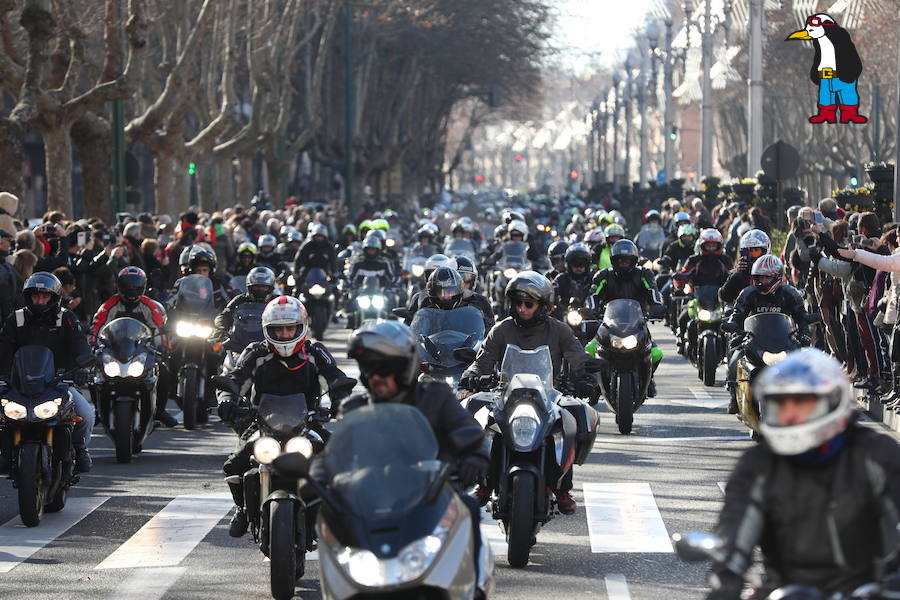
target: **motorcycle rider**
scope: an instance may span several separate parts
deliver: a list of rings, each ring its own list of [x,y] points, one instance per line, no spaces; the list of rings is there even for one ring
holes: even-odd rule
[[[213,300],[217,309],[221,310],[226,306],[232,295],[227,281],[225,281],[224,276],[216,272],[216,258],[213,253],[199,245],[194,245],[184,251],[181,258],[186,259],[186,263],[182,264],[182,271],[184,275],[201,275],[210,279],[213,287]],[[167,308],[171,310],[175,305],[178,295],[178,291],[183,280],[179,278],[174,284]]]
[[[166,355],[168,351],[168,343],[164,332],[167,319],[166,311],[161,304],[146,296],[147,277],[143,270],[137,267],[126,267],[119,272],[116,279],[118,293],[111,297],[99,308],[94,316],[91,331],[92,339],[96,339],[100,331],[106,324],[119,317],[129,317],[138,320],[150,329],[156,349]],[[166,359],[158,361],[159,373],[157,384],[157,405],[155,419],[170,427],[176,426],[179,422],[164,409],[168,401],[170,376]]]
[[[359,260],[352,265],[349,280],[352,284],[358,276],[369,276],[374,275],[380,277],[383,283],[386,287],[392,284],[395,279],[394,273],[392,269],[389,261],[382,256],[382,248],[380,239],[376,235],[367,234],[366,238],[363,242],[362,247],[362,255]]]
[[[294,263],[294,269],[298,282],[303,280],[310,269],[317,268],[322,268],[331,279],[337,273],[336,262],[336,255],[334,247],[328,240],[327,227],[320,223],[311,223],[309,229],[306,240],[297,253]]]
[[[256,265],[270,268],[278,276],[284,273],[289,272],[289,268],[281,255],[275,251],[277,240],[274,234],[268,234],[261,236],[258,240],[258,247],[259,251],[256,257]]]
[[[233,369],[226,373],[241,392],[241,396],[257,407],[262,393],[281,394],[304,393],[309,411],[319,411],[320,374],[330,383],[347,377],[337,366],[334,358],[321,343],[309,341],[309,319],[305,308],[299,300],[290,296],[279,296],[267,304],[262,317],[264,340],[250,345],[241,355]],[[256,428],[252,426],[240,434],[238,449],[230,455],[222,468],[237,508],[230,522],[229,533],[232,537],[241,537],[247,532],[248,522],[244,507],[243,475],[249,470],[253,444],[247,441]],[[240,405],[242,399],[220,389],[217,394],[219,416],[227,425],[233,425],[242,412]]]
[[[410,314],[408,321],[411,322],[413,316],[418,309],[427,308],[437,308],[441,310],[450,310],[467,306],[472,306],[478,309],[482,314],[486,333],[494,324],[494,319],[488,301],[482,296],[473,292],[468,295],[461,275],[457,270],[450,267],[439,267],[429,277],[422,295],[419,295],[418,304]]]
[[[293,264],[304,240],[304,235],[300,232],[292,229],[283,235],[283,241],[276,248],[276,252],[280,254],[288,265]]]
[[[576,397],[589,398],[595,387],[593,378],[583,371],[584,350],[569,326],[550,316],[554,303],[553,285],[542,275],[534,271],[524,271],[517,274],[507,285],[505,292],[505,300],[510,316],[495,325],[487,335],[474,362],[464,371],[459,384],[460,389],[477,390],[482,376],[492,377],[501,364],[507,346],[512,344],[527,351],[545,345],[549,347],[553,368],[555,387],[562,384],[564,358],[569,363],[570,371],[568,384]],[[572,486],[572,470],[570,470],[555,493],[559,510],[564,514],[573,514],[576,504],[570,493]],[[489,490],[479,490],[479,498],[486,499],[489,495]]]
[[[713,228],[706,228],[699,235],[699,251],[691,256],[682,268],[673,277],[678,284],[690,283],[693,287],[711,285],[721,288],[726,281],[733,266],[731,258],[724,253],[724,242],[720,232]],[[686,348],[696,342],[696,322],[691,321],[686,304],[678,318],[678,353],[684,353]]]
[[[670,223],[670,232],[663,245],[662,250],[662,254],[665,255],[669,246],[677,242],[681,237],[680,228],[684,225],[692,225],[690,215],[686,212],[680,211],[675,214]]]
[[[571,305],[582,307],[587,296],[590,295],[592,275],[590,270],[591,260],[591,252],[584,243],[576,243],[568,247],[565,254],[565,270],[554,279],[553,283],[556,295],[556,310],[554,316],[560,320],[564,318],[566,312]]]
[[[752,392],[762,408],[761,441],[742,454],[725,488],[725,500],[715,532],[723,540],[722,559],[711,568],[709,600],[736,600],[742,596],[743,575],[753,562],[754,547],[760,545],[766,569],[766,583],[758,596],[766,596],[773,588],[793,584],[813,586],[824,591],[823,597],[839,592],[848,594],[858,586],[876,580],[878,561],[897,546],[897,523],[900,512],[900,448],[892,438],[857,423],[851,387],[838,361],[813,347],[792,352],[787,358],[763,370]]]
[[[275,273],[267,267],[256,267],[248,273],[246,283],[247,291],[234,297],[215,318],[214,322],[215,330],[210,339],[225,340],[229,335],[233,326],[234,312],[240,305],[248,303],[267,303],[276,297],[274,292],[275,282]]]
[[[53,353],[55,366],[58,371],[69,371],[78,365],[77,361],[91,357],[91,351],[80,323],[74,313],[60,305],[62,285],[52,273],[36,272],[27,279],[23,287],[24,307],[17,310],[7,318],[0,333],[0,367],[3,373],[10,373],[14,354],[19,348],[29,345],[38,345],[48,347]],[[78,369],[73,378],[76,385],[69,388],[75,411],[81,420],[74,425],[72,440],[75,451],[75,470],[82,473],[91,471],[92,463],[88,448],[95,419],[94,409],[77,388],[87,386],[91,379],[91,372],[86,369]],[[0,472],[8,472],[12,441],[5,432],[0,441]]]
[[[566,264],[565,257],[569,244],[563,240],[557,240],[549,245],[547,253],[552,269],[544,275],[552,282],[560,274],[566,271]]]
[[[349,223],[342,228],[340,241],[335,246],[335,252],[350,248],[357,244],[357,234],[356,225]]]
[[[229,273],[233,276],[247,275],[251,269],[255,268],[256,257],[258,250],[255,244],[251,242],[243,242],[238,246],[236,254],[237,258]]]
[[[656,210],[650,210],[644,215],[645,223],[634,238],[635,242],[644,257],[655,260],[660,257],[662,252],[662,248],[667,236],[661,224],[661,218],[660,213]]]
[[[478,272],[473,261],[468,256],[459,256],[455,258],[457,264],[456,269],[463,281],[463,305],[470,305],[479,309],[482,313],[485,323],[485,332],[489,331],[491,327],[495,324],[494,316],[490,302],[485,296],[475,291],[478,278]]]
[[[419,228],[417,234],[417,241],[412,247],[411,252],[411,256],[420,257],[429,257],[436,253],[438,249],[434,241],[434,224],[426,223]]]

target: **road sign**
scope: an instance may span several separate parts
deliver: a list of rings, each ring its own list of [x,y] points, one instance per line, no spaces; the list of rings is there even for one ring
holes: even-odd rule
[[[656,175],[656,179],[657,183],[661,185],[666,183],[666,176],[665,169],[660,169]]]
[[[764,151],[761,158],[761,167],[767,176],[779,181],[783,181],[791,178],[795,176],[800,164],[800,158],[797,149],[782,140],[778,140],[767,147]]]

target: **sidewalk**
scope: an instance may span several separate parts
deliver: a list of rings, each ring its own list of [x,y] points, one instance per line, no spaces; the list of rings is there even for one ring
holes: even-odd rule
[[[900,413],[891,410],[885,411],[883,406],[877,396],[870,396],[865,392],[860,390],[854,389],[854,396],[857,406],[862,410],[875,422],[879,424],[896,438],[900,440]]]

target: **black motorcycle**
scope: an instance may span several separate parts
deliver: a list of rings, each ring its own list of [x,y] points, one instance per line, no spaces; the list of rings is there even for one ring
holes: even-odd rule
[[[505,305],[505,292],[507,284],[519,273],[531,268],[531,262],[527,259],[528,243],[520,241],[508,241],[503,244],[499,258],[491,271],[491,298],[494,311],[499,320],[507,317]]]
[[[460,360],[457,350],[463,348],[476,352],[485,335],[484,321],[481,312],[471,305],[450,310],[442,310],[434,308],[419,309],[415,314],[410,326],[418,337],[422,360],[427,366],[427,374],[432,377],[445,380],[451,388],[455,389],[464,370],[471,364],[471,360]]]
[[[318,268],[312,268],[306,274],[298,290],[297,296],[304,305],[308,313],[313,337],[319,340],[323,338],[334,311],[335,301],[335,289],[324,269]]]
[[[607,303],[596,335],[598,360],[591,369],[598,372],[601,392],[616,416],[616,423],[621,434],[630,434],[633,426],[633,414],[645,402],[652,372],[651,355],[652,344],[649,330],[640,303],[631,299],[616,299]]]
[[[157,402],[156,393],[158,374],[156,359],[157,352],[153,347],[153,338],[150,329],[140,321],[129,317],[120,317],[107,324],[99,333],[97,341],[97,352],[102,366],[93,386],[94,398],[100,419],[107,433],[115,445],[117,462],[130,463],[133,454],[140,452],[143,444],[152,431]]]
[[[706,386],[714,386],[716,381],[716,372],[718,367],[722,362],[726,353],[726,340],[721,328],[724,316],[724,308],[720,303],[718,297],[719,287],[712,285],[696,286],[693,291],[694,299],[689,302],[688,311],[690,318],[688,336],[688,352],[693,364],[698,368],[698,376]]]
[[[385,286],[380,275],[358,275],[351,286],[351,296],[350,301],[351,311],[348,316],[347,329],[354,329],[371,320],[389,318],[392,314],[392,310],[395,306],[394,294]]]
[[[520,568],[527,565],[531,548],[541,527],[552,519],[556,500],[551,489],[558,489],[563,478],[573,464],[581,464],[587,459],[596,437],[599,417],[595,410],[580,400],[565,396],[553,387],[553,367],[548,345],[532,350],[524,350],[514,345],[508,345],[503,358],[500,375],[500,387],[489,392],[479,392],[466,399],[465,406],[473,415],[484,406],[489,406],[491,411],[486,430],[491,443],[491,463],[488,476],[492,516],[502,524],[508,545],[507,559],[511,567]]]
[[[24,525],[31,527],[37,526],[45,512],[58,512],[64,508],[69,488],[80,480],[74,473],[74,458],[73,435],[74,423],[80,420],[75,411],[74,402],[69,394],[69,385],[57,376],[52,352],[44,346],[24,346],[15,353],[10,381],[0,380],[0,401],[3,435],[11,437],[10,479],[17,490],[20,516]],[[86,358],[79,362],[88,363],[90,359]]]
[[[209,278],[201,275],[188,275],[180,280],[179,287],[172,312],[175,332],[173,358],[178,367],[177,394],[182,409],[185,429],[194,429],[198,422],[204,422],[208,419],[207,404],[211,399],[211,390],[206,389],[206,380],[215,373],[208,372],[208,354],[211,350],[209,338],[213,331],[212,322],[216,312],[214,301],[213,285]]]

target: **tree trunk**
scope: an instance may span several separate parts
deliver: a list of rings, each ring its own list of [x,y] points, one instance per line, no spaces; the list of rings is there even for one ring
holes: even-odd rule
[[[235,204],[233,187],[232,164],[230,157],[226,156],[217,156],[213,155],[214,171],[213,194],[214,192],[214,205],[220,210],[231,207]]]
[[[251,199],[257,190],[253,173],[253,153],[247,153],[238,156],[238,163],[239,167],[238,176],[238,202],[248,207]]]
[[[201,211],[208,212],[212,212],[216,207],[217,198],[215,193],[214,186],[217,165],[212,161],[205,161],[202,163],[198,163],[196,176],[197,184],[198,204]]]
[[[174,205],[173,201],[174,193],[174,158],[171,153],[158,150],[153,151],[154,161],[154,183],[156,203],[156,214],[172,214]]]
[[[2,168],[0,172],[0,191],[8,192],[20,198],[20,208],[25,204],[23,175],[24,153],[23,141],[25,133],[19,122],[4,118],[0,118],[0,164]]]
[[[188,167],[187,157],[183,147],[183,143],[179,143],[173,156],[174,160],[173,169],[174,186],[173,189],[173,212],[185,212],[191,202],[190,191],[191,182]]]
[[[43,129],[42,133],[45,149],[45,157],[47,176],[47,205],[49,211],[60,211],[70,217],[72,216],[72,142],[70,134],[70,125],[64,123],[56,127]]]
[[[290,166],[289,162],[271,155],[267,153],[265,158],[266,166],[269,178],[269,188],[270,198],[275,205],[282,205],[287,196],[287,177]]]
[[[82,176],[84,189],[86,217],[98,217],[108,222],[112,222],[113,212],[111,197],[111,171],[110,159],[112,152],[112,135],[109,123],[95,115],[90,114],[73,124],[71,131],[72,139],[77,149],[82,167]]]

